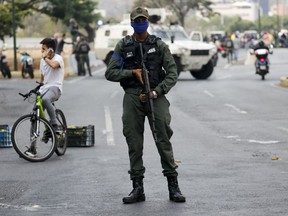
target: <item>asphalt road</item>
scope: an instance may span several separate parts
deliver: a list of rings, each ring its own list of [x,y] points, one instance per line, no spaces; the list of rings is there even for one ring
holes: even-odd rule
[[[69,125],[84,126],[91,124],[95,125],[95,146],[84,148],[68,148],[67,153],[61,157],[53,156],[43,163],[32,163],[19,158],[13,148],[0,148],[0,216],[26,216],[53,215],[66,216],[115,215],[120,216],[145,215],[222,216],[287,216],[288,189],[287,185],[288,175],[288,136],[287,107],[288,89],[279,86],[280,77],[287,76],[288,61],[286,57],[288,49],[275,50],[271,58],[270,72],[264,81],[255,73],[252,58],[243,49],[240,54],[240,61],[232,65],[226,64],[226,59],[220,58],[214,73],[208,80],[197,81],[187,72],[180,74],[178,83],[167,96],[171,104],[172,124],[174,134],[171,140],[173,144],[175,158],[179,166],[179,181],[181,190],[186,197],[186,203],[177,204],[169,201],[167,183],[161,172],[160,160],[149,129],[146,124],[144,155],[144,161],[146,168],[144,183],[146,198],[145,202],[129,205],[122,204],[122,197],[127,195],[131,190],[131,182],[127,173],[129,167],[127,148],[122,132],[122,124],[121,120],[123,92],[118,83],[107,82],[103,76],[105,68],[95,70],[92,77],[73,77],[65,80],[63,96],[55,105],[64,110]],[[0,123],[12,125],[22,114],[31,111],[31,104],[24,102],[17,94],[33,88],[35,80],[11,79],[13,80],[0,80]]]

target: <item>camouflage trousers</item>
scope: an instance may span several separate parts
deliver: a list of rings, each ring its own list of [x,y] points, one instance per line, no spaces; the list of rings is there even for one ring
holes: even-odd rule
[[[124,96],[123,103],[123,113],[122,117],[123,127],[123,133],[126,139],[128,145],[130,164],[130,169],[128,173],[130,174],[130,178],[132,179],[136,177],[144,177],[145,169],[142,158],[143,154],[144,128],[146,116],[148,116],[149,123],[151,129],[151,115],[149,112],[149,108],[147,103],[144,104],[140,102],[139,98],[139,94],[135,93],[126,92]],[[161,159],[161,163],[163,171],[164,176],[178,175],[177,170],[176,172],[177,166],[174,160],[172,145],[170,139],[173,133],[172,129],[170,127],[171,116],[169,110],[170,103],[169,102],[164,95],[163,95],[153,100],[154,104],[155,125],[156,129],[157,139],[156,145]]]

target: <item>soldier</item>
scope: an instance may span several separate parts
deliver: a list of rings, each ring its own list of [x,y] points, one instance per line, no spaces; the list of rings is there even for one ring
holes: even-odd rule
[[[126,37],[119,41],[115,48],[114,53],[108,65],[105,75],[106,79],[110,81],[119,82],[125,91],[123,102],[123,114],[122,118],[123,124],[123,133],[126,139],[128,145],[130,162],[130,171],[129,169],[130,178],[133,182],[133,190],[128,196],[123,198],[123,203],[133,203],[145,200],[143,181],[145,170],[142,159],[143,151],[143,137],[145,116],[148,116],[149,122],[152,129],[151,114],[149,112],[146,94],[143,93],[142,62],[140,47],[143,47],[143,51],[147,69],[149,70],[150,80],[150,84],[154,98],[153,100],[156,132],[157,138],[156,145],[161,158],[161,162],[163,170],[163,175],[167,177],[170,200],[176,202],[185,202],[185,198],[180,191],[177,178],[178,174],[176,170],[178,166],[175,164],[172,147],[170,140],[173,132],[170,126],[171,117],[169,110],[169,103],[165,96],[169,91],[177,82],[177,68],[173,58],[167,45],[159,38],[148,33],[147,29],[149,25],[148,19],[149,15],[147,10],[143,8],[136,8],[130,13],[131,25],[134,30],[134,34]]]
[[[78,75],[86,75],[85,67],[85,63],[86,65],[88,70],[89,76],[92,76],[91,71],[89,57],[90,46],[89,45],[86,41],[84,37],[80,37],[80,41],[77,45],[76,48],[76,54],[78,55],[80,68],[79,70],[78,68]],[[80,70],[80,73],[79,71]]]

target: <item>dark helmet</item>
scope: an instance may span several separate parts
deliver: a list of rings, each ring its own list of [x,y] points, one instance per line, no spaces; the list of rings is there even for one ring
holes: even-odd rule
[[[262,40],[259,42],[259,46],[263,47],[264,46],[264,42]]]

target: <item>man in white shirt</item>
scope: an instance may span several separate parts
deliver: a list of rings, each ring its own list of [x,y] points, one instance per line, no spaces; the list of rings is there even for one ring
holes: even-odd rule
[[[41,46],[42,58],[40,63],[40,67],[41,77],[40,82],[44,84],[40,89],[42,99],[44,108],[46,109],[48,114],[50,118],[50,122],[57,133],[58,130],[56,116],[55,112],[55,108],[52,103],[60,98],[62,93],[62,89],[64,77],[64,64],[63,59],[59,54],[55,54],[56,42],[53,38],[45,38],[40,42]]]

